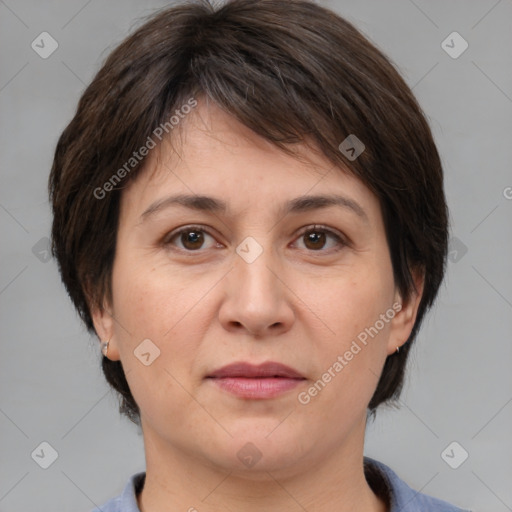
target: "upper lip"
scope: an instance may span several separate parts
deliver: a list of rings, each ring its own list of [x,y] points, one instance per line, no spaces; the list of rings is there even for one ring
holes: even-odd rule
[[[252,378],[279,377],[297,379],[303,379],[304,377],[297,371],[290,367],[277,362],[270,361],[257,365],[246,362],[236,362],[225,366],[211,373],[208,377],[213,378],[239,377]]]

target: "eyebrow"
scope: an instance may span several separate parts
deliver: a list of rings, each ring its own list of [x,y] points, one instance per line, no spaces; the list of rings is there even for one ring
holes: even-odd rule
[[[364,209],[354,200],[345,196],[334,194],[327,195],[315,195],[303,196],[290,200],[282,205],[278,212],[282,216],[290,214],[296,214],[315,210],[335,206],[351,211],[367,223],[369,223],[369,219]],[[213,213],[224,214],[229,211],[227,203],[220,199],[203,195],[195,195],[179,194],[160,199],[151,204],[141,215],[141,223],[158,212],[174,206],[181,206],[193,210]]]

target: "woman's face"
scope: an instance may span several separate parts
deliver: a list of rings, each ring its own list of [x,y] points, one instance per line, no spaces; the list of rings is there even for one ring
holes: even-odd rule
[[[140,410],[145,441],[158,455],[177,451],[205,464],[237,471],[295,471],[362,446],[367,406],[374,392],[386,357],[407,339],[414,322],[417,303],[403,304],[394,284],[391,261],[378,200],[363,183],[302,146],[298,149],[311,160],[307,163],[289,157],[214,106],[201,103],[185,120],[176,151],[166,144],[149,156],[148,168],[123,191],[113,274],[113,301],[108,312],[93,313],[98,333],[110,341],[109,358],[121,361],[131,390]],[[271,362],[287,366],[296,373],[287,373],[279,366],[248,370],[242,367],[223,374],[219,369],[236,362],[255,366]],[[174,201],[175,196],[204,196],[203,201]],[[339,200],[318,200],[319,196]]]

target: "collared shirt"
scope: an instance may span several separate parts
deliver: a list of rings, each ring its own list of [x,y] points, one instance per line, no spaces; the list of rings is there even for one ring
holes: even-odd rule
[[[457,507],[439,499],[431,497],[413,490],[392,470],[384,464],[368,457],[364,457],[364,464],[365,476],[372,490],[389,505],[390,512],[472,512]],[[124,489],[120,495],[112,499],[90,512],[140,512],[136,497],[143,488],[146,472],[141,472],[130,477]]]

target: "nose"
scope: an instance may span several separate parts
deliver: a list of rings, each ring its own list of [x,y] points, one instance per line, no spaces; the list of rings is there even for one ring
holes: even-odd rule
[[[256,337],[275,336],[289,330],[293,323],[295,316],[291,300],[294,295],[289,287],[291,283],[287,283],[280,263],[271,248],[265,247],[260,255],[253,261],[247,260],[235,253],[233,270],[227,274],[224,280],[224,299],[219,311],[219,319],[224,328],[231,332],[245,332]]]

